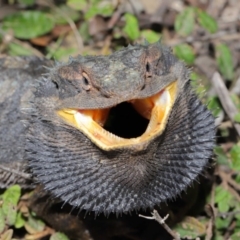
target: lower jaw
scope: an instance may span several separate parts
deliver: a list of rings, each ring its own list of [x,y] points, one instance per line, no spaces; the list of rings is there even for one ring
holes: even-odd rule
[[[80,131],[85,135],[97,146],[103,150],[108,151],[119,149],[124,149],[128,148],[139,150],[146,148],[151,141],[158,136],[162,134],[166,126],[167,122],[169,116],[175,100],[177,89],[177,80],[169,85],[163,90],[151,97],[144,99],[134,99],[129,101],[133,106],[141,115],[149,120],[148,126],[143,134],[139,136],[131,138],[124,138],[116,135],[104,129],[104,124],[106,121],[109,113],[109,109],[93,109],[89,110],[71,109],[62,109],[57,112],[60,117],[68,124],[72,126]]]

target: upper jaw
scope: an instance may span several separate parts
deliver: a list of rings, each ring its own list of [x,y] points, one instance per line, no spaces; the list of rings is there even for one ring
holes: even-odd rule
[[[108,151],[120,149],[136,149],[137,151],[142,150],[148,146],[153,139],[162,134],[165,128],[176,98],[177,92],[177,80],[176,80],[157,93],[149,97],[140,99],[129,99],[127,102],[131,104],[136,111],[145,118],[149,120],[145,130],[141,135],[128,138],[122,137],[104,129],[104,125],[108,119],[111,108],[84,109],[74,108],[64,108],[57,111],[57,113],[63,121],[64,121],[80,131],[90,139],[96,146],[105,151]]]

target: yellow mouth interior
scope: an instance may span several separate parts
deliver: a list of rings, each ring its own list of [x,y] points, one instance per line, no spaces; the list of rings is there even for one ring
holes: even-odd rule
[[[143,99],[135,99],[128,101],[139,114],[144,118],[148,120],[148,123],[144,132],[140,136],[129,138],[125,138],[117,135],[105,129],[104,126],[109,117],[111,108],[105,109],[92,109],[88,110],[74,109],[63,109],[58,111],[57,113],[64,121],[78,129],[84,134],[95,144],[100,148],[107,151],[124,147],[134,146],[137,147],[142,146],[147,143],[156,136],[161,134],[165,128],[170,113],[174,103],[177,91],[177,81],[175,81],[162,90],[158,93],[153,96]]]

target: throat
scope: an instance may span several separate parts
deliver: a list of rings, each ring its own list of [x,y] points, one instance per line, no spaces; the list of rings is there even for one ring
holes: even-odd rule
[[[149,123],[149,120],[143,117],[136,111],[132,105],[132,104],[125,102],[124,102],[111,109],[107,120],[103,127],[106,130],[110,132],[119,137],[127,139],[134,138],[136,138],[142,135],[146,130]]]

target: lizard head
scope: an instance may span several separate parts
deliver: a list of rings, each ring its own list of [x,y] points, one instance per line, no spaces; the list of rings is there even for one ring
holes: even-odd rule
[[[109,213],[113,212],[120,213],[145,208],[151,208],[155,205],[179,195],[202,171],[211,156],[214,143],[215,130],[213,117],[192,91],[186,67],[172,55],[171,51],[158,42],[154,44],[129,46],[108,56],[88,56],[71,59],[65,64],[59,64],[49,71],[48,77],[39,82],[35,92],[35,97],[33,101],[27,145],[27,156],[34,176],[51,193],[74,206],[90,211]]]

